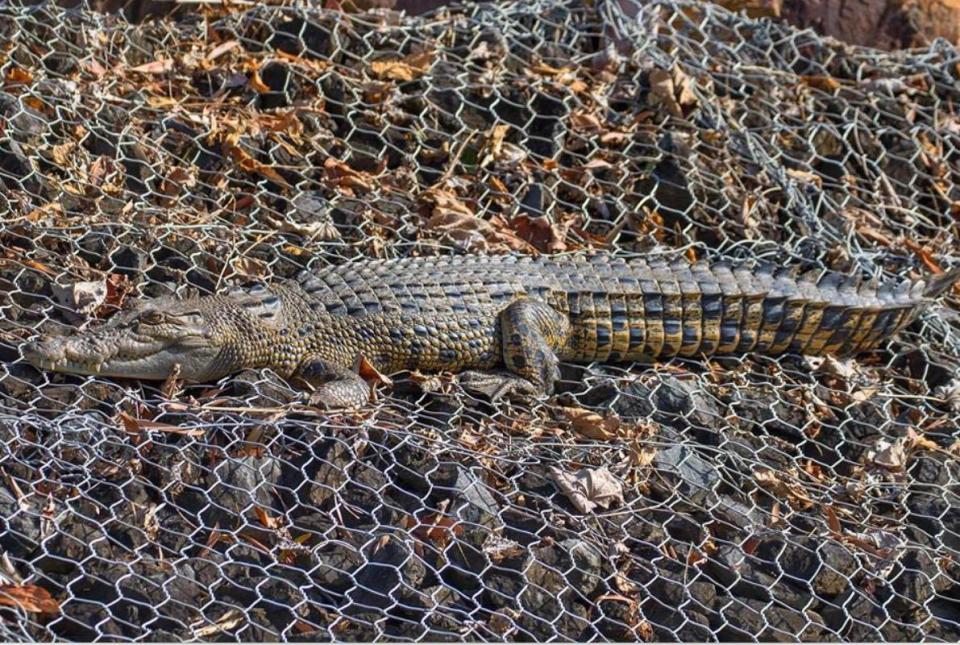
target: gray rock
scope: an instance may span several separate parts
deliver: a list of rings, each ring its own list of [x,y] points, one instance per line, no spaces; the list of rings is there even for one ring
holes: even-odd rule
[[[701,506],[715,495],[715,488],[721,480],[716,464],[705,459],[688,444],[679,444],[658,451],[653,459],[652,466],[657,472],[658,477],[652,479],[651,485],[665,496],[679,495],[692,506]]]

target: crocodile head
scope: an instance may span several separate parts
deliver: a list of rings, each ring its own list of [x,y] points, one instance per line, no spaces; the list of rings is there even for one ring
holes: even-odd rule
[[[170,297],[143,302],[133,309],[116,315],[109,322],[89,331],[66,337],[46,338],[22,346],[23,357],[40,368],[67,373],[158,380],[167,379],[177,368],[182,379],[195,382],[218,378],[232,371],[224,347],[224,335],[217,330],[221,327],[210,313],[209,299],[177,300]]]

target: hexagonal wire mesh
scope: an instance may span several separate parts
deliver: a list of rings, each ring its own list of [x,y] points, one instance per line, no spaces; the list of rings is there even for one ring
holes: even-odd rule
[[[765,258],[881,276],[933,273],[956,256],[960,55],[946,44],[895,54],[852,48],[777,24],[693,2],[538,1],[450,8],[412,19],[388,11],[349,14],[302,6],[198,5],[139,25],[82,7],[5,5],[0,11],[0,168],[4,215],[0,236],[0,518],[0,611],[4,639],[678,640],[960,640],[957,482],[958,322],[949,307],[935,308],[885,347],[848,362],[755,357],[626,366],[566,366],[559,397],[529,406],[483,403],[465,395],[448,376],[398,375],[373,404],[353,413],[319,413],[267,370],[188,387],[43,373],[21,361],[18,346],[38,333],[61,333],[106,317],[135,297],[205,292],[354,258],[464,252],[554,252],[587,248],[652,252],[663,246],[691,256]]]

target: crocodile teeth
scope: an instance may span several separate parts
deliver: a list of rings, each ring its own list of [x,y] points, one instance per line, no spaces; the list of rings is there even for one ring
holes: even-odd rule
[[[94,372],[98,374],[102,371],[103,365],[103,363],[95,363],[97,364],[93,364],[92,368]]]

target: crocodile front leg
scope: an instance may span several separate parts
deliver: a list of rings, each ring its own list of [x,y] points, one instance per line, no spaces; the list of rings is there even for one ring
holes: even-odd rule
[[[293,376],[293,380],[311,391],[309,399],[311,404],[326,409],[355,408],[368,403],[370,398],[370,387],[359,375],[348,369],[340,367],[318,358],[311,358],[302,362]]]
[[[555,383],[560,377],[557,352],[565,346],[569,337],[570,325],[568,317],[539,300],[524,298],[514,302],[499,314],[499,320],[504,364],[509,371],[493,373],[473,371],[464,372],[459,379],[465,389],[483,394],[494,400],[507,396],[529,397],[553,393]]]

